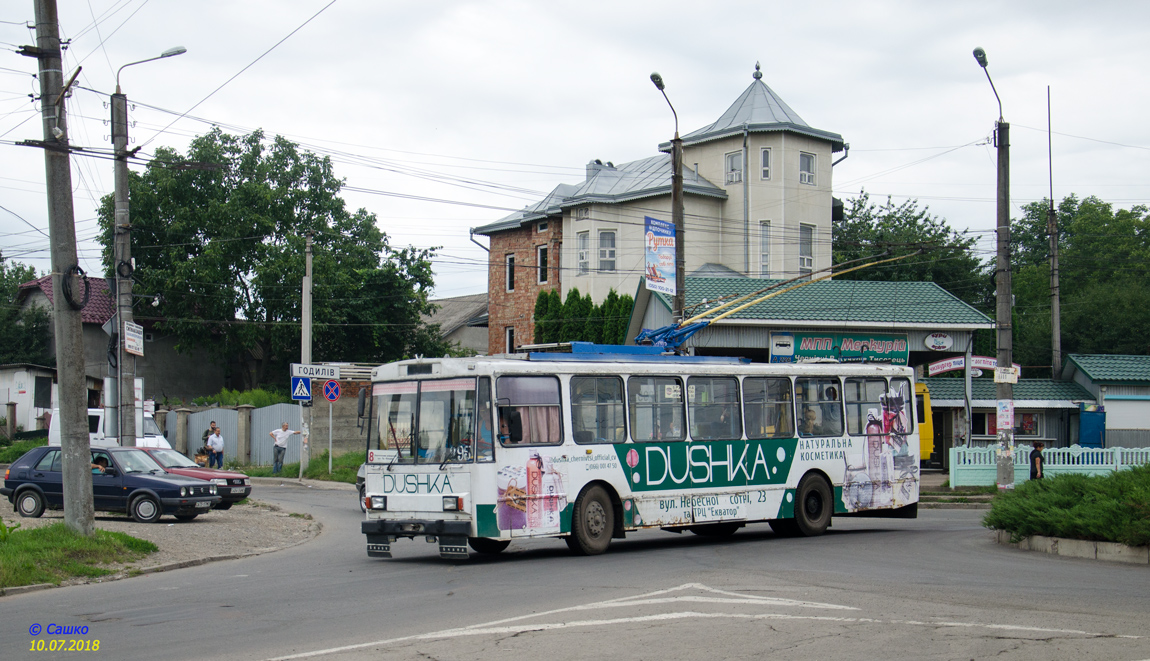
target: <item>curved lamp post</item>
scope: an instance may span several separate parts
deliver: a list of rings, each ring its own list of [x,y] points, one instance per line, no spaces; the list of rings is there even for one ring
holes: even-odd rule
[[[683,156],[683,145],[679,135],[677,113],[666,94],[664,81],[656,71],[650,77],[655,86],[663,95],[672,111],[675,122],[675,131],[672,143],[672,219],[675,230],[675,293],[672,300],[672,318],[675,323],[680,322],[684,319],[685,295],[685,249],[682,166]]]

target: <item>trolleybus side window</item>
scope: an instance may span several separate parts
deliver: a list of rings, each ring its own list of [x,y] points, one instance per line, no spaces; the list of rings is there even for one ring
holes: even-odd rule
[[[846,378],[844,384],[844,399],[847,417],[847,432],[851,435],[884,435],[881,398],[886,394],[887,388],[886,380],[881,378]]]
[[[795,379],[796,401],[799,412],[799,435],[808,437],[813,436],[841,436],[843,431],[838,379],[834,377],[811,377]]]
[[[573,376],[570,383],[572,427],[575,442],[580,444],[599,443],[622,443],[626,441],[625,417],[625,405],[622,379],[614,376],[604,377],[593,377]]]
[[[549,376],[503,376],[496,379],[496,386],[499,409],[500,430],[499,437],[503,445],[562,445],[561,404],[558,378]]]
[[[790,378],[766,378],[750,377],[743,380],[744,406],[747,438],[751,439],[792,438],[795,433],[791,385]]]
[[[654,441],[681,441],[685,439],[682,380],[675,377],[630,377],[628,382],[631,428],[632,439],[637,442]]]
[[[742,429],[739,401],[738,379],[731,377],[690,377],[687,382],[691,438],[701,440],[733,440],[742,438]]]

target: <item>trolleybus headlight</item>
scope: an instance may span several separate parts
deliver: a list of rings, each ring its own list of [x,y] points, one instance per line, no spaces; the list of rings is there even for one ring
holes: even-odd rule
[[[462,504],[462,497],[446,496],[443,499],[443,511],[460,511],[463,509]]]
[[[368,499],[368,506],[372,509],[385,510],[387,509],[386,505],[387,501],[386,496],[370,496]]]

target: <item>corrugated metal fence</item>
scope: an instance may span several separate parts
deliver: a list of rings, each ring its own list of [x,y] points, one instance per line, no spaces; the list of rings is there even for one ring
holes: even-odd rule
[[[238,420],[239,416],[237,410],[217,408],[190,414],[187,421],[189,454],[203,446],[203,432],[209,429],[210,422],[215,421],[220,430],[225,446],[224,457],[226,461],[231,461],[236,459],[238,451]]]
[[[281,403],[267,407],[251,410],[251,465],[269,465],[273,463],[273,450],[274,440],[268,435],[272,430],[279,429],[283,422],[287,422],[291,430],[301,430],[300,407],[294,404]],[[302,435],[292,435],[288,441],[284,464],[300,462]]]

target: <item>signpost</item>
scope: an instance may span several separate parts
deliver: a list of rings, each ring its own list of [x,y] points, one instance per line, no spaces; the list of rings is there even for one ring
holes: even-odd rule
[[[310,378],[301,376],[291,376],[291,397],[293,401],[311,401],[311,382]]]
[[[143,327],[130,321],[124,321],[124,350],[128,353],[142,357],[144,354],[144,340]]]
[[[337,380],[340,378],[340,366],[317,365],[291,364],[291,377],[302,377],[317,378]]]
[[[332,471],[333,429],[333,403],[339,399],[341,394],[341,388],[339,382],[334,380],[328,380],[324,385],[323,390],[324,396],[329,401],[329,475]]]

